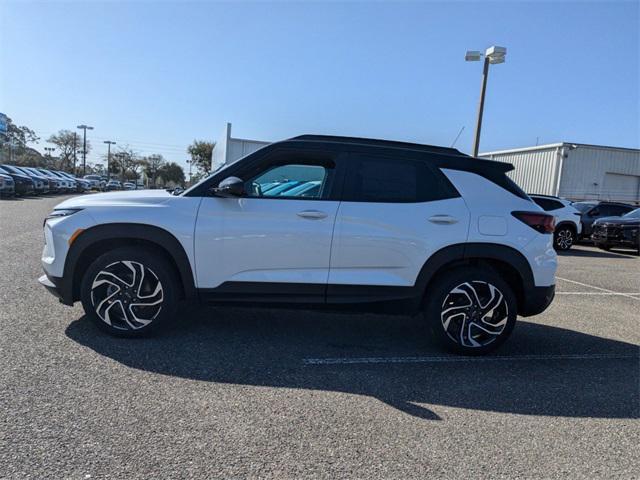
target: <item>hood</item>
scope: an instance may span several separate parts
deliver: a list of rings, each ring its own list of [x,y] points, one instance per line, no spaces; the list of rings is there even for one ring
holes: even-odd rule
[[[595,221],[594,224],[601,225],[605,224],[622,225],[640,225],[640,219],[636,218],[626,218],[618,216],[613,216],[611,217],[603,217]]]
[[[14,178],[14,180],[18,180],[29,183],[29,182],[33,182],[32,181],[31,177],[28,176],[23,174],[18,174],[10,172],[10,173],[7,174]]]
[[[138,205],[150,205],[164,203],[172,198],[172,195],[164,190],[134,190],[132,191],[120,191],[85,195],[71,198],[61,203],[55,207],[56,209],[67,208],[83,208],[95,206],[115,206]]]

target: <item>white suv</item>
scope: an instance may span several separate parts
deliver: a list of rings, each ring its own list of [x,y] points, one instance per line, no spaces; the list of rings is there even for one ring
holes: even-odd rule
[[[553,196],[529,194],[533,201],[537,204],[545,211],[555,216],[554,246],[556,250],[563,251],[569,250],[582,233],[581,212],[573,206],[571,201],[561,198]]]
[[[450,349],[464,353],[485,353],[499,346],[511,333],[517,316],[540,314],[553,300],[557,260],[552,244],[553,216],[546,214],[505,175],[512,165],[469,157],[454,149],[379,140],[306,135],[269,145],[222,169],[176,197],[162,190],[105,193],[71,199],[57,206],[44,223],[45,243],[42,262],[46,274],[39,281],[69,306],[80,299],[89,318],[109,333],[124,336],[140,336],[172,319],[177,300],[184,299],[220,304],[252,303],[271,306],[363,310],[391,313],[423,313],[436,339]]]

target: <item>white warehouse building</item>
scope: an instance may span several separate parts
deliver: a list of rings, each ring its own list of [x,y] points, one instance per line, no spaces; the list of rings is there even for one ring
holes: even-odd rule
[[[247,155],[271,143],[263,141],[234,138],[231,135],[232,123],[227,123],[222,134],[216,142],[212,154],[212,170],[216,169],[218,166],[230,164]]]
[[[527,193],[554,195],[573,200],[605,200],[640,204],[640,150],[634,149],[572,143],[567,142],[530,147],[481,153],[480,157],[513,164],[516,169],[508,174]]]

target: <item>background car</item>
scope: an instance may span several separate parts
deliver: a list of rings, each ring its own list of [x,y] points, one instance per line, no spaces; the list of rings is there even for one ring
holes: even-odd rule
[[[106,189],[107,191],[118,190],[122,190],[122,186],[120,182],[121,181],[113,180],[109,180],[106,185]]]
[[[34,177],[22,171],[16,166],[3,164],[4,165],[0,165],[11,174],[23,175],[32,180],[35,194],[41,194],[45,193],[45,190],[48,191],[48,182],[45,182],[44,179],[38,177]]]
[[[46,169],[38,168],[26,167],[30,170],[43,175],[52,181],[54,185],[54,192],[59,193],[66,191],[66,185],[64,181]]]
[[[134,183],[130,182],[124,182],[123,185],[122,184],[124,190],[134,190],[136,189],[136,185]]]
[[[592,228],[594,221],[600,218],[607,217],[617,217],[625,214],[635,209],[632,205],[622,203],[612,202],[585,201],[583,202],[575,202],[571,204],[581,212],[581,216],[582,232],[580,238],[585,238],[589,239],[593,233]]]
[[[573,206],[571,201],[554,196],[541,195],[535,194],[529,194],[532,200],[544,210],[555,216],[554,249],[561,251],[569,250],[582,232],[582,225],[580,221],[581,212]]]
[[[0,166],[0,173],[3,174],[8,175],[13,178],[14,184],[15,196],[32,194],[35,192],[34,183],[32,179],[28,176],[20,173],[13,173],[6,169]]]
[[[36,172],[33,172],[24,167],[19,167],[15,166],[14,168],[18,170],[28,176],[31,177],[35,184],[36,192],[38,192],[38,184],[43,184],[43,188],[40,193],[46,194],[50,193],[53,189],[53,182],[49,179],[43,175]]]
[[[90,182],[87,180],[75,177],[75,176],[67,172],[63,171],[58,171],[58,173],[71,180],[75,183],[76,187],[76,192],[83,193],[90,190]]]
[[[592,240],[596,246],[604,250],[608,250],[615,247],[628,248],[634,249],[639,256],[640,254],[640,207],[619,217],[608,217],[597,219],[593,224]]]
[[[67,182],[68,189],[69,193],[79,192],[78,191],[78,183],[73,179],[68,176],[63,172],[58,170],[52,170],[52,174],[53,173]]]
[[[13,178],[9,175],[5,174],[0,174],[0,197],[11,197],[15,195],[15,186]]]
[[[107,181],[100,176],[101,175],[90,174],[89,175],[85,175],[83,178],[91,183],[90,184],[91,189],[102,191],[103,189],[104,191]]]

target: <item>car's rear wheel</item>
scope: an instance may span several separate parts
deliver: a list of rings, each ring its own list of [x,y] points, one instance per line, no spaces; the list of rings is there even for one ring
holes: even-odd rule
[[[492,271],[473,267],[454,270],[444,275],[428,290],[425,311],[426,319],[433,335],[437,342],[446,349],[459,353],[471,355],[485,354],[499,347],[510,335],[514,327],[517,315],[517,304],[513,291],[503,279]]]
[[[177,286],[174,272],[169,263],[158,255],[140,248],[124,247],[107,252],[96,259],[87,270],[82,281],[81,298],[86,315],[101,329],[116,336],[141,336],[149,333],[167,322],[171,317],[175,307]]]
[[[554,246],[556,250],[561,251],[566,251],[570,249],[573,245],[575,241],[576,236],[574,231],[571,227],[565,226],[560,226],[554,233]]]

